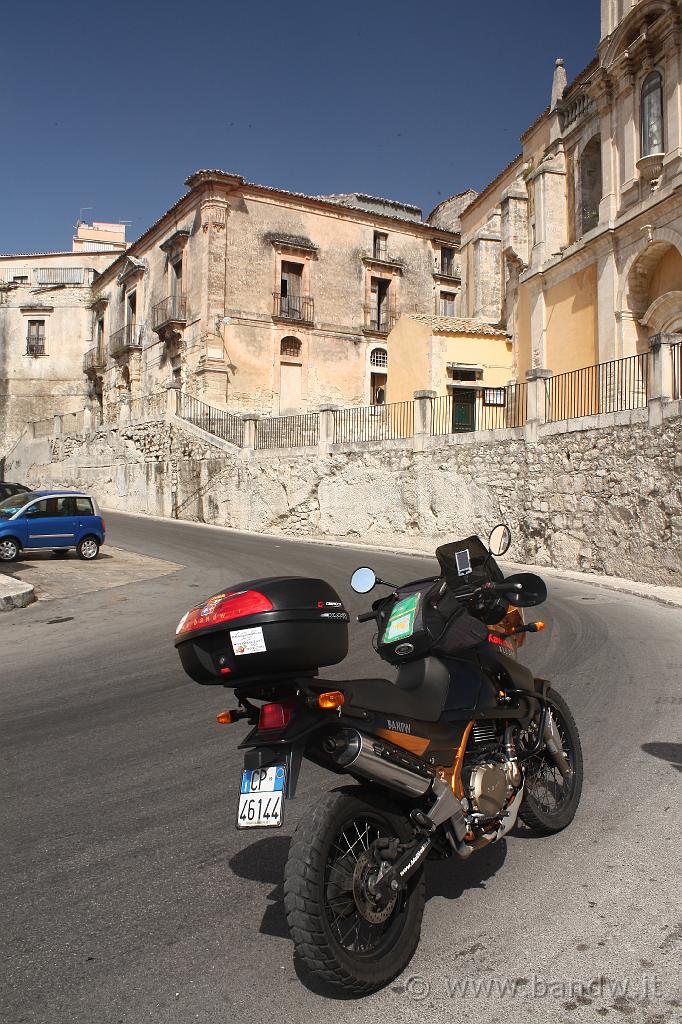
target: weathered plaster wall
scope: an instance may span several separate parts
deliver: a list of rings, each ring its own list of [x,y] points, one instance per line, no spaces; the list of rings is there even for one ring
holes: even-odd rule
[[[224,452],[186,433],[174,423],[137,424],[84,437],[24,440],[8,459],[8,476],[35,484],[90,487],[105,507],[209,522],[240,529],[432,550],[446,538],[487,531],[500,518],[509,522],[516,538],[512,556],[532,563],[623,576],[646,582],[682,584],[682,418],[666,418],[658,429],[647,426],[644,415],[632,414],[630,424],[572,431],[542,428],[537,443],[528,444],[517,431],[499,432],[497,438],[468,435],[427,439],[424,451],[415,450],[411,440],[329,449]]]

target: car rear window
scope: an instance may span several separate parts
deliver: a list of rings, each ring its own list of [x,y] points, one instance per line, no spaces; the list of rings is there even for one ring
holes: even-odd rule
[[[78,497],[75,499],[76,505],[76,514],[81,515],[94,515],[94,511],[91,499],[84,497]]]

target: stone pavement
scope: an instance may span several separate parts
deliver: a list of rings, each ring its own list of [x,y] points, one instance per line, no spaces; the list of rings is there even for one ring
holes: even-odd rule
[[[72,597],[100,590],[113,588],[170,574],[182,568],[179,564],[106,545],[96,560],[89,562],[79,559],[74,551],[58,556],[50,552],[28,552],[17,561],[6,565],[0,578],[0,599],[3,595],[6,578],[8,588],[19,584],[25,591],[30,584],[35,590],[35,597],[40,600]]]

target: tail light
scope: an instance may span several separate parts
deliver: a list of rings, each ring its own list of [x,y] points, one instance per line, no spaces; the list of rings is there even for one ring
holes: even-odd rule
[[[296,703],[293,699],[281,702],[264,704],[260,710],[258,727],[259,731],[276,730],[285,728],[293,718],[295,713]]]
[[[176,630],[176,635],[180,635],[235,619],[273,610],[272,604],[266,596],[259,592],[252,590],[222,593],[209,598],[204,605],[190,610],[180,621]]]

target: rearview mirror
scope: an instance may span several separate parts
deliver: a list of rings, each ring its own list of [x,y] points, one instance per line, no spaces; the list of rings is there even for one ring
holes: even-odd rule
[[[504,586],[509,585],[509,590],[502,593],[502,597],[515,607],[529,607],[537,605],[545,601],[547,597],[547,588],[541,577],[532,573],[520,573],[509,576],[504,581]],[[516,589],[519,584],[521,589]]]
[[[511,544],[511,532],[508,526],[504,524],[499,524],[491,530],[488,541],[488,547],[491,554],[497,557],[504,555],[508,550]]]
[[[359,567],[352,575],[350,583],[353,590],[357,593],[362,594],[370,592],[377,583],[377,579],[376,575],[372,569],[368,567]]]

